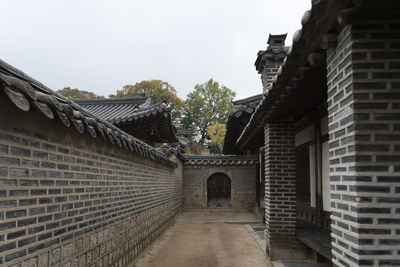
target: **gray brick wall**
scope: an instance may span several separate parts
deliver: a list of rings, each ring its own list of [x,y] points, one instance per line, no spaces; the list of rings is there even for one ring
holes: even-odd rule
[[[299,243],[295,237],[296,219],[296,169],[295,146],[295,126],[293,122],[282,122],[276,123],[267,123],[265,127],[264,138],[265,136],[265,197],[266,219],[265,237],[267,253],[272,260],[279,259],[288,259],[303,258],[302,252],[303,246]]]
[[[233,209],[245,209],[250,210],[255,208],[256,196],[256,164],[252,165],[240,166],[214,166],[208,165],[202,166],[184,165],[184,205],[185,209],[207,209],[207,181],[210,176],[215,173],[225,173],[231,180],[231,201]]]
[[[48,120],[36,112],[23,112],[18,110],[2,97],[0,107],[0,266],[74,266],[124,266],[136,256],[170,224],[171,220],[182,209],[183,165],[178,161],[179,167],[175,169],[137,155],[105,142],[100,138],[93,139],[88,135],[80,135],[73,129],[67,129],[58,122]]]
[[[261,74],[261,78],[263,86],[263,90],[270,89],[271,85],[272,87],[273,80],[280,66],[282,65],[283,59],[286,55],[284,54],[280,54],[275,56],[275,59],[273,56],[267,59],[265,65],[264,63],[264,68]]]
[[[400,166],[400,111],[400,19],[389,19],[345,27],[340,34],[337,47],[327,51],[329,132],[330,136],[330,160],[332,239],[333,263],[338,266],[400,266],[400,244],[399,240],[400,214],[399,178]]]

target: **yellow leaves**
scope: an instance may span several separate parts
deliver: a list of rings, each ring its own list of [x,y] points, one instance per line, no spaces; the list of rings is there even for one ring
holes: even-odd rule
[[[225,124],[217,123],[216,124],[210,125],[207,129],[207,133],[211,140],[212,144],[219,146],[221,146],[224,140],[226,132],[226,129]]]
[[[217,82],[212,79],[203,84],[197,84],[192,92],[189,93],[185,102],[186,107],[182,121],[183,127],[189,131],[194,133],[194,136],[200,136],[199,144],[203,144],[207,134],[206,126],[217,123],[219,121],[224,121],[228,119],[229,115],[234,109],[232,101],[236,93],[230,89],[224,86],[222,86]]]

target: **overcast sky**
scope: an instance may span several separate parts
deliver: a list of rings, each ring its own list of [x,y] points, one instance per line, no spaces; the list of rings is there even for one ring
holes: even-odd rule
[[[257,52],[266,48],[269,33],[275,34],[288,33],[286,45],[291,45],[293,32],[301,27],[300,20],[304,12],[310,8],[310,0],[134,0],[127,1],[119,0],[35,0],[1,0],[0,29],[0,58],[55,90],[68,86],[74,88],[91,91],[104,96],[114,93],[125,85],[149,79],[160,79],[168,82],[174,86],[180,97],[184,99],[197,83],[203,83],[212,78],[237,92],[237,99],[247,97],[262,92],[261,79],[254,67]]]

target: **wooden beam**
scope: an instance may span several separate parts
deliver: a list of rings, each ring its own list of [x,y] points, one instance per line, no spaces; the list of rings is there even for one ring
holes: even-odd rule
[[[321,37],[320,47],[324,50],[336,47],[337,43],[337,34],[326,34]]]
[[[357,12],[359,10],[356,8],[348,8],[341,10],[341,11],[338,15],[338,23],[342,26],[347,26],[345,25],[349,24],[349,18],[351,15],[352,14]]]
[[[308,62],[311,65],[309,66],[314,66],[319,63],[321,63],[324,59],[325,61],[325,55],[321,53],[310,53],[307,58]]]

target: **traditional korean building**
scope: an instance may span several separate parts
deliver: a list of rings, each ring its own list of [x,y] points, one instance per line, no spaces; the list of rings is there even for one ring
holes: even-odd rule
[[[126,266],[171,224],[175,216],[181,212],[183,207],[183,164],[179,151],[164,153],[118,127],[121,122],[134,135],[136,130],[129,128],[129,118],[133,121],[141,120],[144,125],[152,126],[145,118],[156,118],[164,128],[165,107],[139,105],[138,109],[126,118],[114,110],[103,117],[98,116],[74,102],[60,95],[16,68],[0,60],[0,266]],[[153,134],[158,138],[175,141],[167,131],[166,136]]]
[[[151,145],[159,145],[163,143],[168,143],[172,145],[178,145],[178,140],[171,119],[170,111],[165,102],[161,103],[151,104],[150,98],[142,97],[135,98],[122,98],[100,99],[91,99],[75,100],[74,102],[80,105],[95,115],[112,124],[124,131]]]
[[[236,108],[230,115],[226,124],[227,130],[223,146],[223,154],[228,155],[238,155],[245,154],[246,151],[241,151],[236,145],[236,141],[247,124],[256,107],[260,102],[264,96],[262,94],[258,94],[244,99],[238,100],[232,102]]]
[[[265,217],[264,182],[265,177],[264,170],[264,155],[263,146],[259,145],[246,150],[240,150],[236,143],[237,140],[249,121],[257,106],[263,100],[263,94],[259,94],[247,98],[234,101],[233,102],[236,108],[230,115],[227,122],[227,130],[223,146],[223,154],[228,155],[246,155],[253,156],[258,159],[255,168],[255,176],[252,183],[253,190],[255,191],[255,202],[254,206],[263,222]],[[258,138],[254,138],[253,140],[263,139],[263,132],[260,130]]]
[[[309,259],[333,266],[400,266],[400,4],[394,0],[312,0],[312,8],[301,18],[302,28],[294,34],[292,46],[285,46],[286,35],[269,35],[267,48],[258,53],[255,66],[261,77],[263,88],[262,94],[235,101],[236,110],[229,116],[223,156],[185,156],[170,144],[179,143],[165,102],[151,105],[145,98],[72,101],[60,95],[16,68],[0,60],[0,266],[126,266],[169,226],[183,209],[209,209],[258,210],[264,216],[266,253],[275,267],[286,261]]]
[[[62,96],[16,68],[0,60],[0,266],[127,266],[134,259],[173,222],[175,217],[184,209],[217,209],[254,210],[256,198],[256,174],[258,157],[249,155],[211,156],[183,156],[182,150],[183,137],[176,136],[166,103],[150,104],[145,98],[125,99],[112,99],[72,101]]]
[[[302,28],[293,35],[293,44],[287,49],[278,41],[279,48],[274,50],[270,40],[283,40],[283,35],[270,35],[268,49],[259,52],[255,67],[261,74],[264,90],[264,96],[236,143],[238,149],[243,152],[259,147],[265,149],[265,215],[266,221],[265,236],[267,253],[272,261],[302,259],[307,258],[311,248],[315,255],[315,260],[332,262],[334,266],[400,266],[398,229],[400,224],[398,175],[400,170],[399,94],[400,35],[400,1],[312,1],[312,8],[301,18]]]

